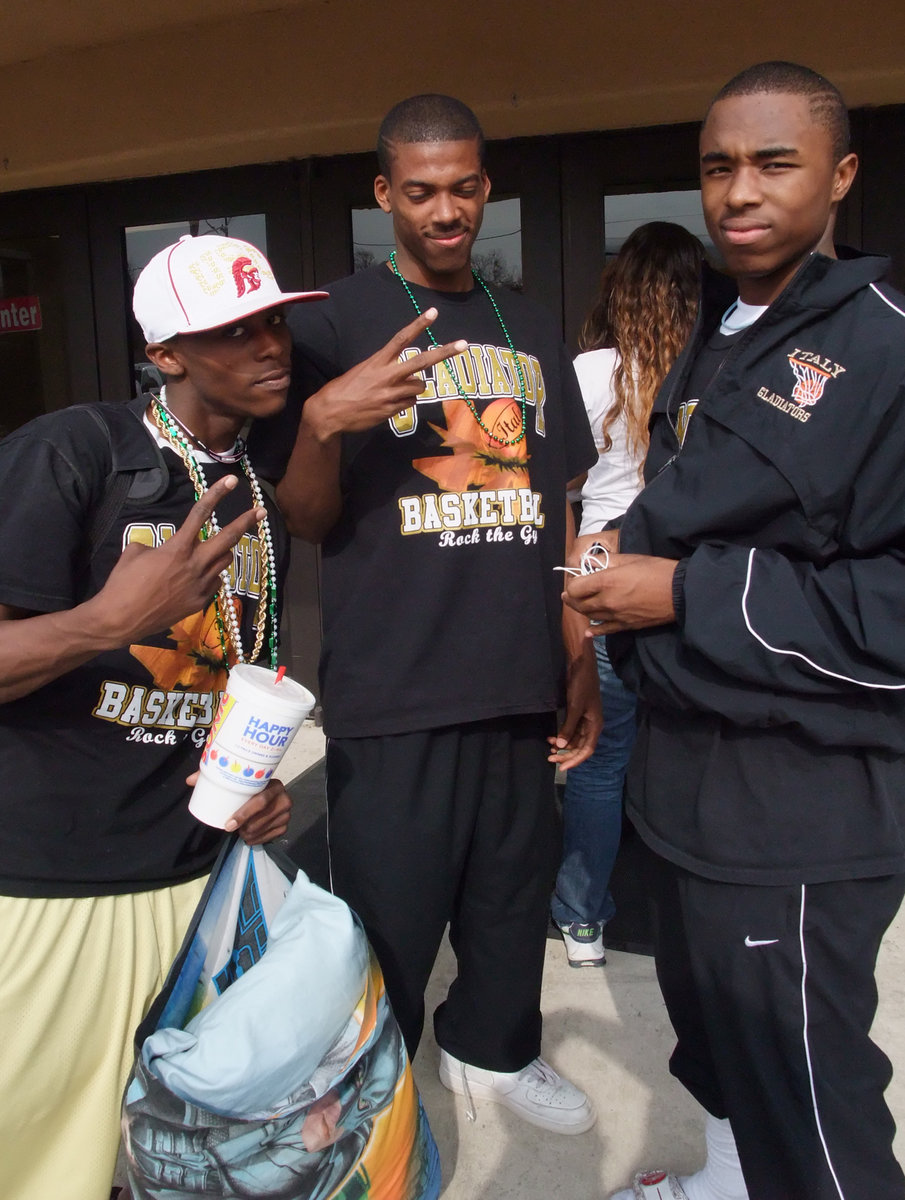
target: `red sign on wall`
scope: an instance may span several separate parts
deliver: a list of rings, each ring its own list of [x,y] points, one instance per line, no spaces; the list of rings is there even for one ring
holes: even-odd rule
[[[28,331],[36,331],[42,329],[42,317],[39,296],[22,296],[8,299],[0,299],[0,334]]]

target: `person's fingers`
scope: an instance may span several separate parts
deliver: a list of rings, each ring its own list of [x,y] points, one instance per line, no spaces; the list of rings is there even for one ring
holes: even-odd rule
[[[391,361],[395,360],[404,349],[411,345],[412,341],[422,333],[437,317],[438,313],[435,308],[430,308],[421,313],[418,317],[396,333],[390,339],[374,357],[379,357]]]
[[[441,346],[434,346],[409,358],[401,359],[402,352],[411,347],[412,343],[438,316],[436,308],[430,308],[394,335],[390,340],[374,357],[389,361],[398,365],[401,373],[401,378],[405,378],[467,349],[467,341],[460,339]]]
[[[250,844],[258,844],[283,834],[288,826],[291,809],[291,800],[280,780],[271,780],[265,789],[253,796],[234,812],[226,825],[227,831],[238,830],[243,839]]]
[[[586,760],[594,752],[599,734],[599,723],[592,720],[585,714],[579,713],[574,719],[568,714],[557,734],[547,740],[552,749],[547,761],[557,764],[564,771]]]
[[[586,575],[579,575],[568,577],[565,586],[565,592],[573,601],[582,601],[603,591],[606,582],[602,577],[603,572],[593,572]]]
[[[281,838],[286,834],[289,822],[287,816],[284,820],[271,822],[266,825],[255,825],[250,823],[240,828],[239,833],[242,838],[249,846],[262,845]]]
[[[210,518],[218,503],[228,492],[238,485],[238,477],[228,474],[213,484],[193,505],[182,524],[173,536],[173,541],[194,542],[205,524]]]
[[[254,795],[232,814],[225,826],[228,832],[238,828],[242,829],[262,812],[266,809],[271,800],[271,795],[269,788]]]
[[[589,603],[583,597],[572,594],[572,590],[568,588],[561,593],[562,602],[579,613],[584,614]]]
[[[289,823],[289,815],[288,811],[284,814],[274,814],[271,818],[263,815],[245,822],[237,827],[239,834],[248,845],[257,845],[272,841],[284,835],[287,831]]]
[[[291,799],[280,780],[275,779],[270,781],[265,789],[253,796],[234,812],[225,825],[226,832],[237,831],[248,845],[257,845],[266,843],[284,835],[288,828],[291,811]],[[186,778],[186,784],[193,788],[200,778],[200,771],[196,770]]]
[[[117,565],[144,554],[149,553],[151,548],[140,543],[136,542],[129,542],[121,553]]]
[[[230,832],[238,828],[243,839],[250,845],[262,844],[282,835],[288,827],[288,819],[291,803],[287,795],[285,805],[278,805],[278,811],[268,813],[268,797],[271,793],[263,792],[258,794],[231,817],[225,828]],[[186,778],[186,785],[193,788],[200,778],[200,771],[196,770]],[[236,817],[251,810],[252,815],[243,817],[238,823]],[[283,785],[277,784],[281,791]]]
[[[227,556],[227,561],[231,561],[231,551],[245,533],[249,532],[261,521],[267,516],[266,509],[262,507],[253,507],[242,514],[222,529],[205,543],[209,551]]]
[[[571,709],[567,709],[555,736],[547,739],[551,745],[555,745],[559,750],[565,750],[571,742],[582,715],[580,712],[573,713]]]
[[[468,343],[464,340],[459,340],[426,350],[400,364],[408,374],[412,374],[445,360],[467,349]]]

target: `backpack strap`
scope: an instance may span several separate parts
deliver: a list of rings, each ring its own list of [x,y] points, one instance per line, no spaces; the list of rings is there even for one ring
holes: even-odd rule
[[[168,482],[168,471],[160,450],[144,423],[143,416],[151,397],[144,394],[124,404],[86,406],[86,410],[103,429],[110,451],[111,467],[101,500],[89,517],[85,536],[86,562],[91,563],[126,501],[154,503],[165,492]]]

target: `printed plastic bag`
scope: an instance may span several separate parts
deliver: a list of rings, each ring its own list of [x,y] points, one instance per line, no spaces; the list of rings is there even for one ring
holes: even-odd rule
[[[402,1039],[386,998],[381,972],[358,921],[344,903],[314,885],[286,859],[236,841],[226,847],[163,989],[136,1035],[136,1058],[123,1102],[123,1135],[133,1200],[175,1200],[194,1196],[328,1200],[432,1200],[439,1195],[440,1175],[437,1151],[414,1082]]]

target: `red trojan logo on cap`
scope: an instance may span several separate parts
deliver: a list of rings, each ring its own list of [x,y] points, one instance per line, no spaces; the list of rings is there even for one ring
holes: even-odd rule
[[[249,257],[237,257],[232,264],[232,271],[237,290],[237,297],[241,298],[246,292],[252,292],[260,289],[261,281],[259,272]]]

